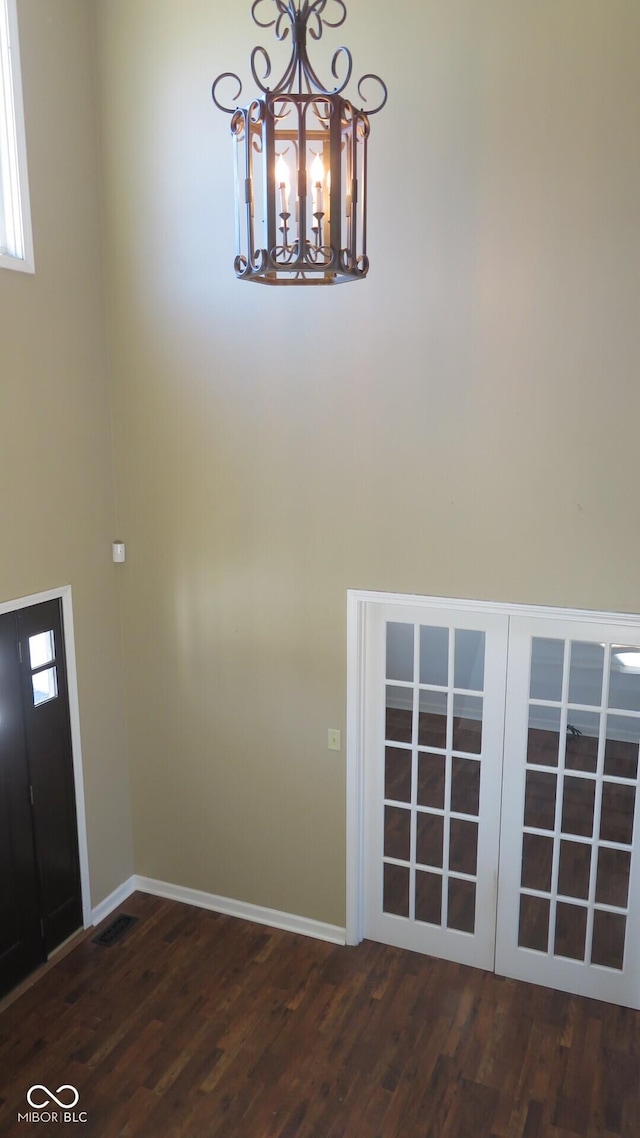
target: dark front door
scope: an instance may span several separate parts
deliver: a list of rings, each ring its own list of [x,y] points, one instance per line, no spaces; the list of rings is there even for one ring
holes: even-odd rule
[[[0,616],[0,995],[9,990],[83,924],[65,653],[60,601],[54,600]]]
[[[0,997],[46,958],[40,923],[39,889],[33,832],[29,771],[26,750],[20,671],[18,663],[15,613],[0,615]]]

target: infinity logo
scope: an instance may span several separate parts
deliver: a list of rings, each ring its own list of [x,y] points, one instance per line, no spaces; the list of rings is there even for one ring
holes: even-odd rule
[[[76,1088],[68,1084],[63,1085],[57,1088],[56,1094],[41,1084],[34,1084],[29,1090],[26,1097],[28,1102],[33,1109],[42,1110],[52,1100],[61,1108],[67,1110],[71,1109],[76,1106],[79,1100],[79,1093]],[[69,1090],[73,1096],[71,1101],[67,1102],[57,1097],[61,1092]],[[45,1098],[43,1102],[35,1101],[33,1097],[34,1093],[39,1091],[43,1092],[50,1097]]]

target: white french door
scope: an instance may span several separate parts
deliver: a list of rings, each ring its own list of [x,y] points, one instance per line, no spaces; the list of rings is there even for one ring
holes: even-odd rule
[[[640,648],[630,640],[629,627],[512,617],[510,629],[496,968],[501,973],[629,1006],[640,1007],[640,907],[638,895],[637,809],[640,726]]]
[[[495,931],[506,653],[508,618],[501,616],[383,605],[371,608],[367,630],[368,725],[365,822],[365,935],[373,939],[486,968],[493,968]]]
[[[640,628],[632,619],[617,624],[553,612],[529,616],[525,607],[474,606],[417,598],[415,604],[386,601],[363,604],[362,667],[362,936],[600,999],[640,1008],[640,910],[636,807],[640,721]]]

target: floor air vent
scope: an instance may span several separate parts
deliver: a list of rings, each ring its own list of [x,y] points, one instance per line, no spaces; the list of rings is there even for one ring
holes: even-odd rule
[[[137,922],[138,918],[131,915],[121,914],[100,934],[93,939],[93,943],[105,946],[110,946],[122,938],[129,929]]]

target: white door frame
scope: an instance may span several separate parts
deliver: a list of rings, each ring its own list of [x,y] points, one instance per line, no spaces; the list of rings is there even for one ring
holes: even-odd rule
[[[58,599],[62,600],[62,609],[66,665],[72,754],[76,807],[76,814],[83,917],[83,927],[87,929],[93,926],[90,890],[90,877],[86,819],[78,689],[71,585],[4,602],[0,602],[0,615],[12,612],[45,602]]]
[[[640,615],[464,599],[391,593],[349,589],[347,593],[347,698],[346,745],[346,944],[357,945],[364,937],[364,757],[366,627],[367,608],[372,605],[387,604],[454,610],[496,613],[508,616],[549,617],[581,622],[613,624],[638,630]]]

